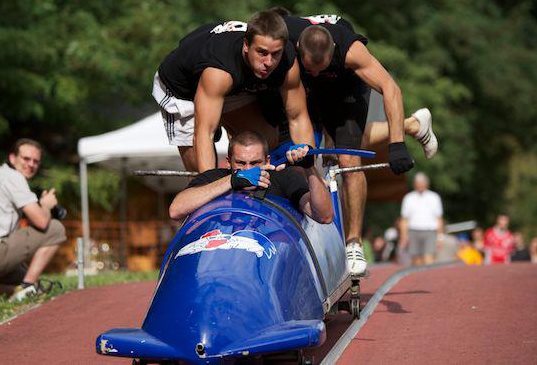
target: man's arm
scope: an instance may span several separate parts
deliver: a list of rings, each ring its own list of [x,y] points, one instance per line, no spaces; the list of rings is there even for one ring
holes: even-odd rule
[[[316,221],[320,223],[327,224],[332,222],[334,214],[331,197],[329,192],[324,182],[315,167],[310,167],[312,168],[304,169],[308,183],[310,191],[302,196],[300,200],[300,210],[305,214],[309,216]]]
[[[169,208],[169,215],[171,219],[178,220],[182,219],[195,210],[219,196],[231,190],[231,174],[206,185],[188,188],[178,193],[172,202]]]
[[[58,203],[56,198],[54,188],[49,191],[43,191],[43,192],[39,201],[39,204],[34,202],[26,205],[22,208],[23,213],[28,219],[31,225],[36,228],[41,230],[45,230],[48,226],[50,222],[51,218],[51,209]]]
[[[219,124],[225,96],[231,90],[233,83],[231,75],[223,70],[209,67],[202,72],[194,100],[195,110],[194,139],[194,149],[195,149],[198,171],[202,172],[216,167],[216,159],[213,140],[215,131]]]
[[[196,186],[188,188],[178,193],[172,202],[169,208],[169,214],[171,219],[180,220],[197,209],[219,196],[231,190],[251,190],[257,187],[267,189],[270,184],[270,176],[267,170],[274,170],[274,166],[269,164],[261,167],[256,167],[246,170],[238,170],[217,180],[201,186]]]
[[[357,76],[372,88],[383,95],[384,107],[389,126],[389,143],[404,142],[404,125],[403,127],[404,115],[403,104],[401,91],[399,87],[387,71],[373,55],[371,54],[363,43],[359,41],[355,41],[348,50],[345,61],[345,66],[355,72]]]
[[[298,62],[295,58],[295,62],[287,74],[283,85],[280,90],[288,119],[291,138],[296,145],[302,143],[314,146],[315,144],[312,126],[307,109],[306,98],[306,94],[300,78],[300,71]]]

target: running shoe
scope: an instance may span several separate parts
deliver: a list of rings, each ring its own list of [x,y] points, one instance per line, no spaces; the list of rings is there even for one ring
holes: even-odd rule
[[[8,302],[14,302],[21,301],[25,299],[38,296],[45,295],[49,293],[56,287],[62,290],[62,284],[58,281],[54,281],[46,279],[40,279],[35,283],[27,286],[19,285],[15,288],[13,293],[10,297]]]
[[[365,259],[363,249],[361,244],[355,241],[347,243],[346,249],[347,261],[347,266],[349,271],[351,275],[355,276],[359,276],[364,275],[367,267],[367,263]]]
[[[432,126],[432,116],[430,111],[426,107],[418,110],[412,114],[418,121],[420,125],[419,132],[414,136],[421,144],[425,155],[427,159],[431,159],[437,152],[438,148],[438,141],[436,136],[433,131]]]
[[[9,297],[9,302],[16,302],[21,301],[27,298],[36,296],[37,295],[37,288],[35,284],[34,284],[24,287],[23,285],[19,285],[15,287],[13,294]]]

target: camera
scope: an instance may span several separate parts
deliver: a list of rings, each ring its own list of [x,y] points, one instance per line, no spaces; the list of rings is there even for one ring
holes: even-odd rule
[[[63,220],[66,218],[67,214],[68,213],[66,208],[59,204],[55,205],[50,211],[51,213],[51,217],[58,220]],[[39,188],[35,188],[34,191],[39,198],[44,190],[45,189]]]
[[[51,209],[51,217],[59,220],[63,220],[66,218],[67,214],[67,209],[59,204],[57,205]]]

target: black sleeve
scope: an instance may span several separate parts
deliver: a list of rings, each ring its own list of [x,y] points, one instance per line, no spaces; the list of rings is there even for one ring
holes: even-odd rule
[[[344,60],[348,51],[353,43],[357,41],[361,42],[367,46],[368,40],[365,36],[356,33],[352,31],[348,28],[342,25],[334,24],[325,24],[324,26],[329,30],[340,53],[340,57]]]
[[[274,175],[276,181],[278,186],[281,190],[283,197],[291,201],[295,206],[298,210],[300,201],[303,195],[309,192],[309,187],[307,181],[305,177],[302,173],[298,171],[296,167],[289,167],[276,174],[271,174],[271,181]]]
[[[187,187],[188,188],[206,185],[226,176],[230,174],[232,170],[226,169],[214,169],[212,170],[208,170],[204,172],[199,174],[192,180],[190,182]]]

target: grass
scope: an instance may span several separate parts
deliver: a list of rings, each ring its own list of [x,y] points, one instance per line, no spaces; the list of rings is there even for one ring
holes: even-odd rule
[[[50,293],[40,296],[26,299],[20,302],[12,303],[8,302],[8,298],[4,295],[0,295],[0,323],[16,315],[23,313],[36,305],[44,302],[70,291],[77,289],[78,278],[75,276],[68,277],[64,275],[56,274],[51,274],[47,275],[43,275],[43,279],[58,281],[62,284],[62,288],[54,286]],[[151,280],[156,280],[158,276],[158,271],[145,272],[113,271],[101,273],[97,275],[85,277],[85,288],[115,284]]]

